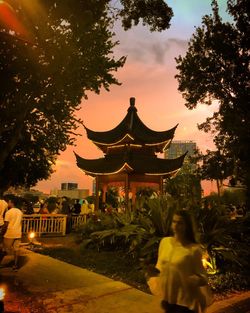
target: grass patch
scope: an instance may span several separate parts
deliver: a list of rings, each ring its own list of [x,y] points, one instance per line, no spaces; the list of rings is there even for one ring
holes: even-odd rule
[[[50,247],[44,247],[40,250],[38,252],[77,266],[103,275],[115,280],[121,281],[142,291],[150,293],[146,282],[144,274],[140,266],[139,260],[130,256],[123,251],[120,250],[112,251],[103,250],[99,251],[92,249],[84,249],[80,244],[76,244],[70,241],[59,247],[54,246]],[[209,277],[209,283],[214,293],[216,298],[220,299],[226,297],[230,294],[235,292],[249,290],[250,280],[249,275],[240,272],[234,273],[228,271],[227,273],[213,275]]]
[[[87,269],[96,273],[104,275],[113,279],[121,281],[127,284],[145,292],[149,292],[149,290],[145,279],[144,274],[140,268],[139,260],[131,257],[127,255],[122,251],[103,251],[97,252],[96,250],[88,249],[81,250],[79,246],[79,249],[67,247],[57,247],[55,248],[44,248],[38,252],[44,254],[76,266]]]

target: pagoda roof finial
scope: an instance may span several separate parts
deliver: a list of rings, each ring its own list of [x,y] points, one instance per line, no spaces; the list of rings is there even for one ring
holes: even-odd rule
[[[130,106],[133,107],[135,106],[135,97],[131,97],[130,100]]]

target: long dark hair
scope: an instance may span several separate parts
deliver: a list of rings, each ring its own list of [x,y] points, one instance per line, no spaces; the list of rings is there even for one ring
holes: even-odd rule
[[[186,239],[192,243],[197,243],[196,237],[195,234],[195,227],[193,218],[189,211],[185,209],[180,209],[182,210],[176,210],[174,213],[174,215],[177,215],[183,218],[186,228],[185,234],[186,238]]]

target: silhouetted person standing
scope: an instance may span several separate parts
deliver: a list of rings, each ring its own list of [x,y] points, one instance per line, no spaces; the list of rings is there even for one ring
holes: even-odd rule
[[[16,270],[18,269],[18,264],[19,250],[21,241],[22,233],[22,218],[23,214],[21,210],[15,207],[16,205],[15,201],[13,200],[9,200],[8,204],[9,210],[6,212],[4,222],[4,226],[6,230],[3,243],[4,249],[7,254],[11,254],[13,251],[14,257],[14,264],[13,269]]]
[[[73,213],[78,214],[80,214],[81,210],[81,203],[80,205],[79,200],[76,200],[74,206],[74,208]]]

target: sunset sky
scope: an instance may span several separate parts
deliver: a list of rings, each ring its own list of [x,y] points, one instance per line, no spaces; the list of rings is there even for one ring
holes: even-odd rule
[[[177,81],[174,77],[177,72],[174,58],[180,55],[185,55],[188,41],[197,26],[201,25],[201,19],[204,14],[211,13],[210,0],[168,0],[167,2],[172,8],[174,12],[170,29],[160,33],[150,33],[147,27],[139,26],[126,32],[121,29],[120,25],[116,25],[115,31],[120,44],[115,50],[115,56],[119,57],[126,55],[127,61],[124,67],[117,72],[116,76],[122,84],[121,86],[111,86],[110,92],[102,91],[100,95],[89,94],[89,99],[82,101],[81,109],[78,113],[88,128],[98,131],[106,131],[116,126],[123,118],[127,112],[130,97],[135,97],[139,116],[148,127],[158,131],[167,130],[179,123],[174,140],[194,140],[202,151],[213,147],[211,135],[205,134],[197,129],[197,124],[203,122],[207,116],[211,116],[216,106],[202,106],[195,110],[189,111],[184,104],[184,100],[178,90]],[[55,168],[55,172],[49,180],[40,182],[35,188],[47,193],[54,188],[59,189],[62,182],[77,182],[80,188],[92,189],[92,178],[86,175],[77,167],[73,151],[85,158],[97,158],[102,156],[102,152],[87,138],[85,130],[82,126],[78,131],[83,135],[77,139],[75,147],[70,147],[58,157]],[[221,15],[226,17],[226,0],[219,1]]]

